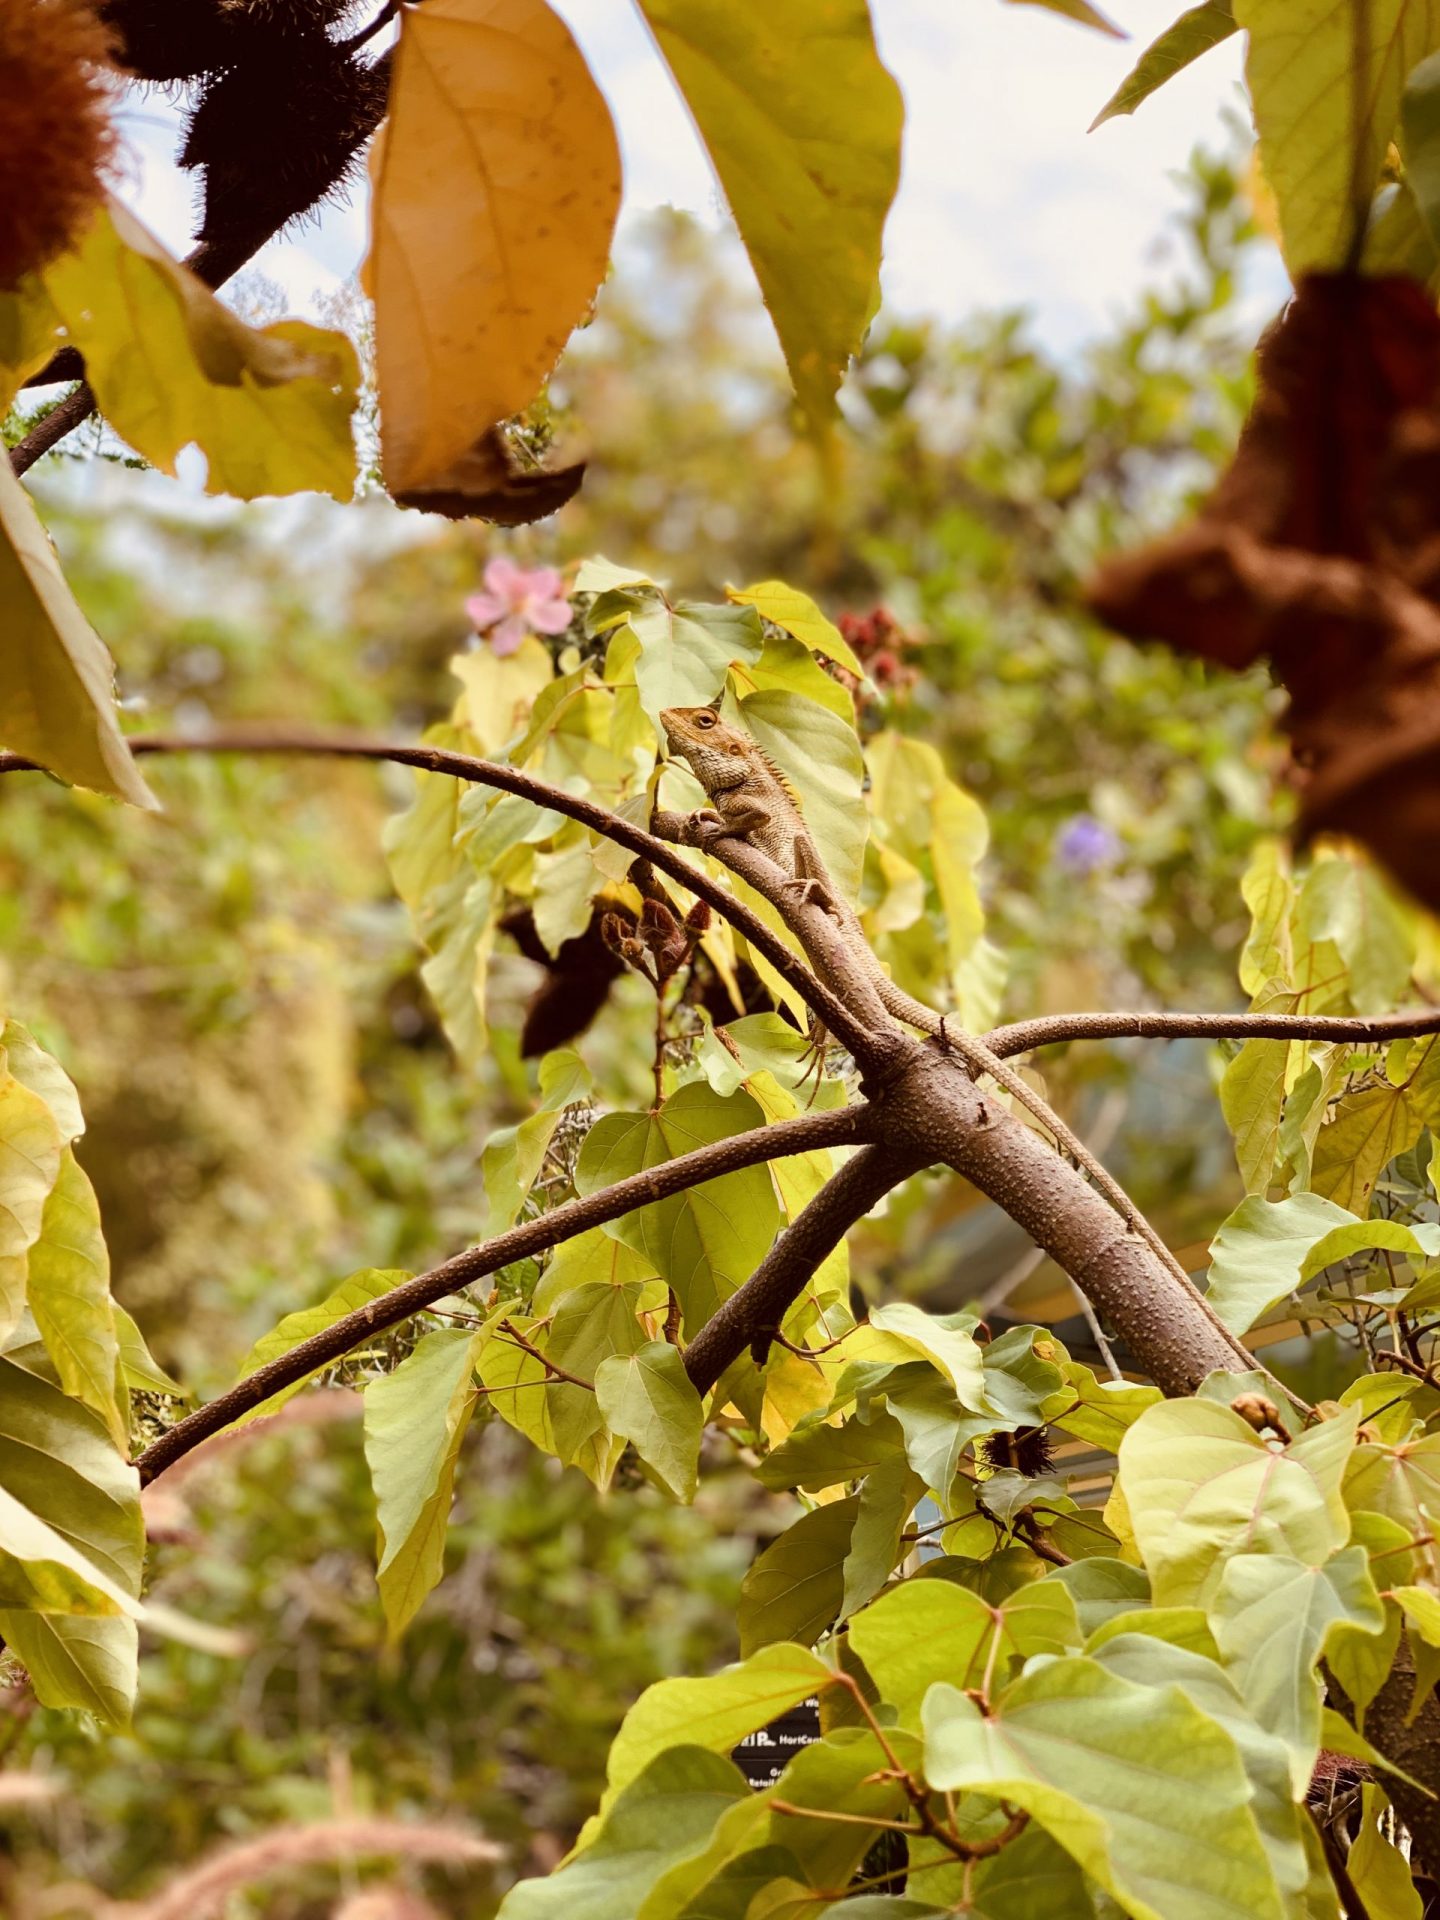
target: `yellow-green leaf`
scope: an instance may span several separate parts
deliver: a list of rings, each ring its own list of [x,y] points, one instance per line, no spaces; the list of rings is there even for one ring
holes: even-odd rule
[[[23,1664],[39,1700],[50,1707],[86,1710],[107,1726],[120,1727],[128,1723],[137,1687],[138,1633],[135,1621],[123,1615],[54,1615],[9,1608],[0,1612],[0,1630],[8,1647]]]
[[[841,377],[879,303],[878,276],[884,220],[898,183],[903,104],[898,88],[876,52],[867,0],[790,0],[782,10],[765,0],[640,0],[640,6],[704,139],[771,312],[798,397],[813,422],[829,420]]]
[[[1252,926],[1241,952],[1238,970],[1241,985],[1246,993],[1255,997],[1270,981],[1286,987],[1294,982],[1294,954],[1290,921],[1296,901],[1296,890],[1290,875],[1288,852],[1282,842],[1270,837],[1260,839],[1241,881],[1241,891],[1251,914]]]
[[[1234,0],[1235,19],[1248,34],[1247,73],[1266,178],[1275,194],[1286,261],[1292,274],[1338,267],[1345,261],[1359,226],[1367,214],[1389,143],[1396,132],[1404,84],[1411,70],[1440,44],[1440,0]]]
[[[46,1200],[39,1238],[30,1250],[28,1260],[28,1300],[37,1325],[65,1391],[98,1414],[121,1449],[128,1443],[127,1423],[116,1393],[119,1344],[109,1282],[109,1261],[93,1186],[67,1145],[64,1151],[57,1181]]]
[[[799,799],[806,824],[833,879],[847,900],[854,902],[858,893],[869,821],[863,790],[864,760],[853,726],[829,709],[792,692],[777,690],[752,693],[739,702],[744,724],[789,781]]]
[[[1272,1180],[1290,1065],[1292,1043],[1284,1040],[1258,1039],[1246,1041],[1226,1067],[1218,1093],[1222,1112],[1234,1139],[1238,1167],[1248,1193],[1263,1193]],[[1252,1002],[1252,1012],[1287,1014],[1295,1011],[1298,997],[1278,980],[1268,981]]]
[[[475,1365],[483,1336],[463,1329],[441,1328],[425,1334],[396,1370],[370,1383],[364,1394],[365,1452],[375,1494],[380,1542],[378,1585],[391,1638],[400,1636],[441,1576],[454,1473],[460,1445],[476,1404]]]
[[[600,1411],[612,1432],[630,1441],[679,1501],[690,1502],[696,1491],[698,1457],[704,1419],[701,1400],[687,1377],[678,1349],[662,1341],[652,1341],[630,1354],[613,1354],[602,1361],[595,1373],[595,1391]]]
[[[1405,183],[1413,199],[1412,203],[1433,242],[1440,233],[1440,56],[1431,55],[1408,76],[1401,107],[1402,146],[1405,160]]]
[[[1314,1149],[1311,1179],[1312,1190],[1362,1218],[1367,1212],[1378,1177],[1390,1160],[1417,1142],[1425,1124],[1405,1089],[1386,1084],[1344,1095],[1336,1106],[1334,1118],[1320,1128]]]
[[[0,461],[0,603],[5,609],[4,637],[0,647],[0,747],[23,755],[65,780],[151,809],[157,805],[141,777],[120,732],[113,704],[113,667],[109,655],[72,596],[45,530],[6,458]]]
[[[144,1543],[137,1479],[94,1416],[51,1381],[6,1355],[0,1358],[0,1485],[9,1497],[0,1539],[7,1603],[0,1611],[0,1633],[29,1669],[39,1699],[49,1707],[83,1706],[116,1723],[127,1716],[135,1680],[135,1631]],[[51,1599],[64,1602],[70,1593],[75,1611],[36,1612],[48,1586]],[[61,1537],[64,1552],[56,1548],[50,1534]]]
[[[1241,1552],[1284,1554],[1316,1566],[1347,1542],[1350,1522],[1340,1487],[1359,1417],[1356,1408],[1308,1430],[1283,1449],[1261,1439],[1231,1408],[1203,1398],[1152,1405],[1127,1432],[1119,1448],[1119,1483],[1158,1606],[1206,1604],[1220,1585],[1228,1559]]]
[[[605,273],[621,194],[620,161],[609,110],[567,28],[542,0],[428,0],[424,8],[405,11],[378,170],[369,279],[376,306],[376,340],[385,481],[396,492],[434,485],[490,427],[533,401],[573,328],[583,320]]]
[[[698,1329],[753,1272],[772,1244],[782,1222],[768,1170],[756,1167],[725,1174],[671,1198],[640,1207],[606,1229],[639,1251],[677,1292],[689,1330]],[[741,1090],[722,1100],[701,1080],[682,1086],[654,1113],[611,1113],[603,1117],[586,1137],[575,1171],[579,1192],[590,1193],[645,1168],[763,1123],[763,1113],[751,1096]]]
[[[816,1691],[834,1683],[834,1673],[817,1655],[797,1645],[781,1643],[764,1648],[743,1662],[705,1677],[665,1679],[648,1687],[628,1713],[609,1751],[607,1801],[637,1776],[656,1755],[682,1742],[726,1754],[743,1738]]]
[[[1346,1869],[1359,1899],[1364,1901],[1364,1912],[1373,1920],[1424,1920],[1425,1905],[1413,1877],[1409,1860],[1387,1836],[1382,1820],[1389,1806],[1381,1788],[1371,1783],[1362,1787],[1362,1823],[1346,1859]]]
[[[178,453],[193,441],[208,459],[207,490],[245,497],[313,490],[348,499],[355,489],[356,460],[349,422],[358,389],[358,361],[346,335],[288,319],[258,330],[244,324],[117,202],[111,201],[77,248],[43,270],[46,288],[71,338],[82,351],[100,410],[123,438],[160,469],[173,474]]]
[[[7,410],[24,381],[47,361],[57,344],[58,318],[39,278],[29,273],[16,288],[0,290],[0,411]]]
[[[948,1680],[934,1684],[924,1700],[925,1774],[932,1788],[979,1791],[1025,1810],[1137,1920],[1280,1920],[1283,1906],[1251,1807],[1253,1793],[1231,1736],[1174,1686],[1147,1687],[1122,1679],[1092,1660],[1075,1657],[1048,1662],[1024,1674],[987,1714]]]
[[[742,589],[726,588],[727,597],[732,601],[753,606],[764,619],[782,628],[811,651],[833,660],[860,679],[864,678],[864,669],[843,635],[809,596],[781,581],[769,580]]]
[[[1178,17],[1143,53],[1135,66],[1090,125],[1090,132],[1115,116],[1132,114],[1140,104],[1164,84],[1209,49],[1238,31],[1230,0],[1203,0]]]
[[[844,1592],[844,1568],[860,1503],[857,1495],[809,1511],[767,1546],[748,1570],[742,1583],[737,1615],[742,1652],[748,1656],[771,1644],[789,1642],[810,1645],[833,1624],[841,1610]]]
[[[0,1258],[15,1259],[24,1256],[40,1234],[46,1200],[59,1176],[62,1150],[60,1131],[45,1101],[7,1070],[0,1075]]]
[[[63,1614],[142,1616],[143,1610],[138,1600],[77,1548],[70,1539],[0,1485],[0,1608]]]
[[[84,1132],[84,1121],[76,1088],[57,1060],[38,1045],[33,1035],[17,1021],[10,1019],[0,1024],[0,1044],[11,1072],[20,1082],[42,1098],[50,1109],[65,1143],[70,1144]]]

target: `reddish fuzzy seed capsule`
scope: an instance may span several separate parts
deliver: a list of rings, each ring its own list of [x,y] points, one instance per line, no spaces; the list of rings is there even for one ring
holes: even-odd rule
[[[104,192],[104,175],[113,154],[108,36],[91,8],[77,0],[0,0],[0,97],[6,104],[0,119],[0,288],[13,288],[25,274],[44,265],[78,241]]]

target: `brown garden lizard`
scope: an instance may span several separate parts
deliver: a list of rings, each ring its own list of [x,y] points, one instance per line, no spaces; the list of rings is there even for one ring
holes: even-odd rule
[[[721,720],[718,701],[712,705],[665,709],[660,716],[671,755],[681,757],[694,773],[711,804],[686,819],[687,832],[713,851],[723,863],[723,837],[741,838],[765,854],[787,877],[780,886],[801,901],[821,907],[839,926],[846,958],[854,962],[891,1016],[938,1039],[942,1047],[959,1055],[975,1079],[988,1076],[1023,1106],[1107,1198],[1131,1232],[1140,1234],[1157,1258],[1189,1287],[1192,1281],[1167,1245],[1101,1162],[1014,1070],[976,1037],[898,988],[876,958],[856,914],[835,886],[803,818],[800,802],[781,772],[749,734]],[[1207,1314],[1247,1371],[1257,1363],[1201,1296]]]

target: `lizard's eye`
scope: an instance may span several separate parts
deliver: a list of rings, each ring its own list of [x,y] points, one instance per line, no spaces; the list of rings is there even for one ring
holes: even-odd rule
[[[707,730],[717,725],[717,716],[707,711],[697,715],[695,721],[697,728]]]

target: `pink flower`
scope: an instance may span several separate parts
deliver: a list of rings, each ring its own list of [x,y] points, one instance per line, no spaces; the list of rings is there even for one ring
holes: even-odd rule
[[[506,556],[497,556],[486,565],[483,576],[486,592],[474,595],[465,602],[465,610],[479,632],[485,634],[495,655],[503,657],[514,653],[528,634],[560,634],[570,625],[571,613],[559,571],[553,568],[522,569]]]

